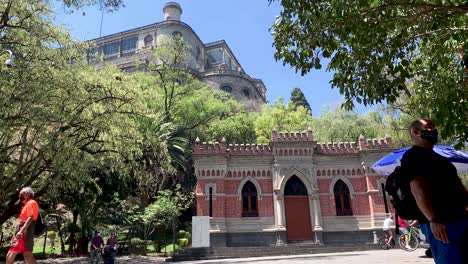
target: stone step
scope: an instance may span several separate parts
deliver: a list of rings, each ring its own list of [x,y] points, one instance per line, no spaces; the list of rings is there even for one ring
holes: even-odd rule
[[[273,247],[226,247],[204,248],[191,248],[178,252],[177,255],[167,260],[168,261],[178,261],[203,260],[229,258],[243,258],[250,257],[273,256],[290,255],[311,254],[357,251],[374,250],[378,248],[378,245],[373,244],[365,245],[334,245],[330,246],[316,245],[301,245],[291,244],[286,246]]]

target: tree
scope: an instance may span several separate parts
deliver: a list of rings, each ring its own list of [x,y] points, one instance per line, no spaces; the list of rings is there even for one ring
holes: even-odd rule
[[[303,107],[310,112],[311,116],[312,115],[312,111],[309,103],[306,98],[304,94],[299,87],[296,87],[292,90],[290,100],[294,105],[294,107],[296,110],[298,106],[302,106]]]
[[[240,112],[226,118],[213,123],[208,127],[206,131],[205,136],[200,136],[201,141],[208,141],[212,140],[220,142],[224,137],[227,143],[251,143],[256,142],[257,137],[255,131],[255,122],[258,114],[253,112]]]
[[[300,106],[295,109],[294,105],[291,102],[286,105],[281,97],[272,105],[265,105],[263,108],[261,113],[255,122],[255,130],[257,137],[257,142],[262,143],[268,143],[271,138],[271,132],[274,127],[280,132],[285,131],[303,131],[312,126],[313,121],[309,111]]]
[[[65,179],[77,181],[87,177],[89,169],[107,162],[117,167],[137,152],[136,143],[141,138],[136,129],[132,116],[141,110],[140,96],[132,83],[132,79],[115,68],[108,67],[98,72],[87,64],[84,57],[86,46],[72,40],[67,32],[53,25],[46,1],[18,1],[0,3],[0,9],[7,17],[1,16],[0,31],[0,48],[11,48],[16,55],[14,67],[10,69],[0,66],[0,183],[0,223],[6,221],[14,212],[18,189],[27,185],[33,185],[39,195],[46,192],[51,183]]]
[[[429,114],[441,127],[443,138],[456,137],[459,146],[468,140],[468,128],[465,123],[468,113],[468,69],[463,61],[468,57],[468,31],[466,27],[468,23],[468,4],[464,1],[364,1],[358,2],[346,0],[333,1],[281,0],[283,10],[272,28],[276,50],[275,58],[294,67],[304,75],[313,69],[321,69],[324,58],[328,61],[327,70],[335,72],[331,84],[345,96],[344,106],[348,109],[352,109],[355,103],[372,104],[385,102],[392,103],[403,94],[409,97],[406,110],[422,108],[428,110]]]
[[[98,5],[100,9],[110,12],[114,11],[120,8],[120,7],[124,7],[123,0],[63,0],[63,2],[64,6],[69,8],[76,9],[83,8],[81,7],[88,6],[94,6]]]

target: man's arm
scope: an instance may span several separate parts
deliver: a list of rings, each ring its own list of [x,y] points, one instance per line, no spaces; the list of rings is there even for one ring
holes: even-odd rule
[[[444,224],[438,221],[435,214],[432,206],[432,202],[429,196],[426,191],[426,185],[422,176],[416,176],[410,183],[411,190],[414,197],[418,206],[421,211],[430,222],[430,226],[435,238],[443,242],[448,243],[448,237],[446,229]]]
[[[33,220],[32,216],[30,216],[25,222],[23,226],[22,226],[17,234],[17,237],[21,237],[25,232],[28,228]]]

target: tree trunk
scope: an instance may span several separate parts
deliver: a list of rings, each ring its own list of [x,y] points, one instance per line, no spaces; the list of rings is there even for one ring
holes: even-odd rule
[[[61,226],[60,219],[57,213],[55,213],[55,215],[57,227],[58,232],[61,244],[61,255],[63,256],[65,252],[65,245],[63,239],[63,235],[61,230]],[[53,203],[53,207],[56,208],[56,205],[54,201]]]
[[[44,237],[43,252],[43,256],[45,256],[46,245],[47,243],[47,237],[48,233],[46,230]]]
[[[72,227],[70,231],[69,246],[69,254],[73,254],[76,243],[75,234],[75,229],[77,225],[78,213],[77,209],[72,211],[73,216]]]
[[[22,204],[21,203],[17,203],[18,199],[18,193],[14,193],[16,194],[12,195],[5,210],[6,211],[1,212],[0,217],[0,225],[2,225],[13,216],[17,214],[19,214]]]

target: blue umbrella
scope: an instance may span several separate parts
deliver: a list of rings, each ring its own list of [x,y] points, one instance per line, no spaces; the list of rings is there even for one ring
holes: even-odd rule
[[[440,145],[435,145],[433,150],[440,155],[448,159],[456,167],[458,174],[464,173],[468,173],[468,153],[462,151],[456,150],[453,147]],[[384,157],[372,165],[372,168],[379,173],[383,175],[388,175],[392,173],[395,168],[400,165],[400,161],[406,151],[412,147],[406,147],[401,149],[400,149],[393,152]]]

